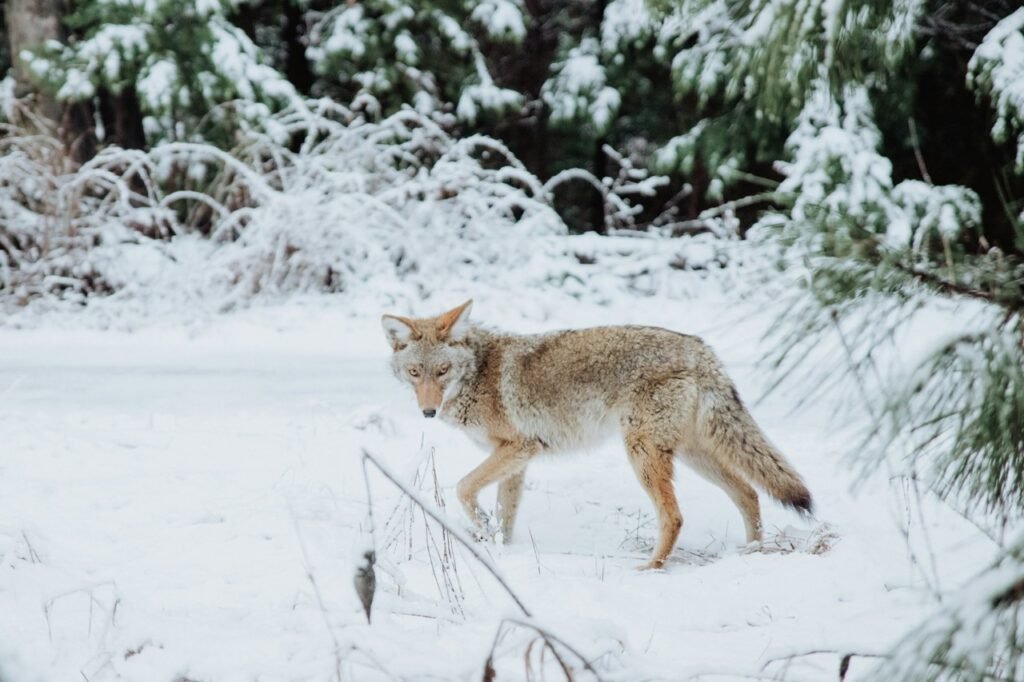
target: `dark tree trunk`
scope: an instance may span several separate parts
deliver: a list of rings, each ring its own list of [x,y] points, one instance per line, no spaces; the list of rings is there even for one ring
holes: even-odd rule
[[[297,2],[287,0],[284,4],[284,23],[281,29],[281,39],[285,48],[285,76],[302,95],[310,95],[315,79],[305,54],[304,35],[304,20],[303,11]]]
[[[19,96],[32,94],[35,102],[34,113],[53,122],[70,156],[80,163],[95,155],[96,145],[92,106],[89,102],[60,103],[54,95],[36,86],[33,78],[20,54],[23,50],[35,48],[50,40],[64,42],[66,35],[61,22],[63,14],[63,3],[59,0],[5,0],[5,15],[8,43]]]
[[[1012,13],[1020,4],[1018,0],[989,0],[984,3],[959,0],[944,4],[940,10],[926,12],[919,23],[919,32],[927,39],[931,57],[913,63],[913,92],[909,110],[890,113],[882,110],[883,130],[892,130],[885,142],[885,155],[893,161],[893,181],[926,178],[938,185],[955,184],[967,186],[977,192],[983,206],[981,232],[977,234],[966,232],[961,238],[969,250],[987,250],[989,245],[999,246],[1006,253],[1024,254],[1024,247],[1017,243],[1017,219],[1012,203],[1014,197],[1024,196],[1024,178],[1013,172],[1015,148],[1012,136],[1009,143],[996,143],[991,136],[995,115],[991,102],[967,86],[968,63],[977,45],[1000,19]],[[981,235],[987,244],[977,243]],[[916,130],[911,131],[911,120]]]
[[[487,56],[493,67],[492,74],[499,85],[524,93],[528,102],[523,117],[504,125],[494,133],[504,140],[529,170],[540,178],[548,178],[551,173],[549,144],[553,141],[548,126],[548,111],[540,100],[541,88],[550,73],[551,64],[556,53],[559,39],[566,30],[564,13],[568,12],[563,3],[552,0],[526,0],[525,9],[530,18],[522,45],[518,50],[510,50],[501,45],[489,47]]]
[[[602,234],[606,233],[608,227],[605,221],[606,204],[605,197],[600,191],[595,190],[592,194],[593,198],[591,204],[591,215],[590,222],[593,230]],[[603,149],[605,141],[602,137],[594,142],[593,158],[591,162],[593,175],[600,180],[604,177],[607,165],[607,156]]]
[[[72,158],[80,164],[86,162],[95,155],[97,148],[97,141],[94,122],[94,108],[88,100],[87,101],[69,102],[64,105],[59,128],[59,133],[67,151]]]
[[[112,143],[124,148],[143,149],[146,143],[144,130],[142,126],[142,114],[135,89],[126,86],[120,93],[113,93],[103,88],[98,95],[100,111],[106,133],[105,142]]]
[[[36,103],[35,112],[56,123],[60,123],[62,116],[62,108],[52,95],[38,91],[33,86],[33,79],[27,65],[20,57],[22,50],[37,47],[49,40],[63,40],[63,33],[60,21],[61,9],[59,0],[5,0],[5,18],[11,58],[19,96],[34,94]]]

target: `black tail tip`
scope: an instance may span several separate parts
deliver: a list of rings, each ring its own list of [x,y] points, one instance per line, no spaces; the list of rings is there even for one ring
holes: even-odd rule
[[[802,514],[806,516],[813,516],[813,502],[812,497],[809,491],[805,490],[791,496],[783,502],[785,505],[790,507]]]

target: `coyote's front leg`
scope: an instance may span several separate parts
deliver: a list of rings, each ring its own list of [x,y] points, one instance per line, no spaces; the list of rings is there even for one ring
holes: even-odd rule
[[[496,447],[492,453],[458,483],[456,491],[463,508],[479,533],[485,534],[487,530],[487,514],[479,507],[478,496],[481,490],[488,485],[519,475],[530,458],[538,452],[538,446],[529,443],[517,442],[504,442]],[[512,527],[503,519],[503,527]]]

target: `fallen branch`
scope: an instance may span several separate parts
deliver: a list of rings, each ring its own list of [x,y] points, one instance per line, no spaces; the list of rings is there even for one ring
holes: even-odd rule
[[[572,679],[570,671],[566,666],[564,662],[552,646],[552,643],[558,643],[580,661],[585,669],[594,675],[597,680],[602,680],[599,672],[595,669],[584,655],[558,636],[534,622],[511,618],[505,618],[500,625],[510,624],[534,630],[545,642],[548,647],[552,650],[568,679]]]

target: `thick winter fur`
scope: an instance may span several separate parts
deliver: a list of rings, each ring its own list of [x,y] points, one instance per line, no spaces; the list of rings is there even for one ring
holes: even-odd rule
[[[381,322],[394,351],[391,362],[396,376],[412,385],[422,410],[462,429],[491,454],[458,483],[457,494],[468,515],[483,530],[487,519],[476,501],[482,488],[498,482],[498,515],[505,539],[511,538],[526,466],[535,455],[581,448],[618,427],[635,474],[655,505],[660,533],[648,567],[662,567],[673,547],[683,522],[674,492],[673,469],[679,459],[726,492],[743,515],[748,543],[761,540],[761,521],[756,486],[790,507],[810,514],[812,497],[800,476],[760,431],[714,353],[700,338],[653,327],[612,326],[529,335],[502,334],[469,323],[470,302],[436,317],[416,319],[386,315]]]

